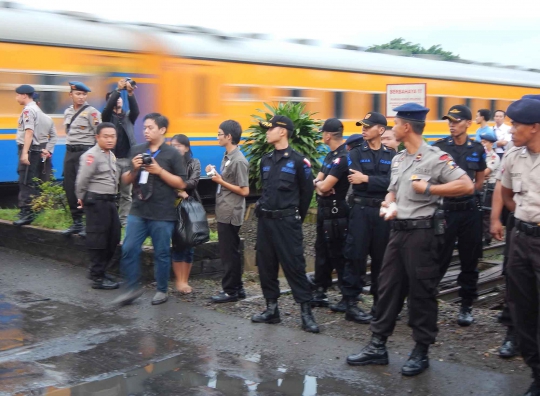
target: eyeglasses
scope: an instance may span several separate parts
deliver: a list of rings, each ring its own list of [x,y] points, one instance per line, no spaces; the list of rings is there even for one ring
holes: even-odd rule
[[[225,135],[226,134],[220,133],[218,133],[217,136],[220,137]]]

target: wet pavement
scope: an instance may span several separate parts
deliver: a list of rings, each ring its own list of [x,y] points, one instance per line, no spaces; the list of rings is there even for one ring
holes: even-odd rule
[[[91,289],[81,268],[0,248],[0,395],[193,395],[457,395],[522,395],[530,382],[527,373],[507,375],[446,362],[432,361],[430,369],[417,378],[403,378],[399,371],[409,351],[390,349],[391,365],[359,368],[346,366],[345,359],[348,353],[357,351],[361,345],[321,334],[315,335],[277,325],[255,325],[247,320],[200,308],[172,297],[167,304],[151,307],[150,302],[153,293],[149,290],[132,306],[116,309],[108,304],[120,291],[100,291]]]

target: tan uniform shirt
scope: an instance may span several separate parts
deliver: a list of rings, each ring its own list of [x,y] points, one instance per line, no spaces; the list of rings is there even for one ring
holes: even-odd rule
[[[433,185],[444,184],[458,179],[467,173],[456,165],[450,155],[444,152],[437,147],[431,146],[424,142],[416,154],[409,154],[406,149],[400,152],[392,159],[392,170],[389,191],[396,193],[397,215],[397,219],[416,219],[429,218],[433,216],[438,205],[439,196],[433,195],[429,196],[422,193],[416,193],[412,186],[412,181],[418,179],[427,181]]]
[[[25,133],[26,129],[31,129],[34,133],[31,145],[38,145],[39,143],[36,137],[36,129],[39,124],[39,120],[38,115],[41,111],[37,105],[33,100],[25,106],[19,118],[16,139],[16,144],[24,144]]]
[[[76,195],[78,199],[84,199],[86,192],[92,192],[100,194],[117,194],[118,177],[116,165],[116,158],[112,151],[104,152],[97,144],[87,151],[81,156],[80,161],[79,169],[76,180]]]
[[[502,171],[504,168],[505,159],[506,155],[510,150],[510,149],[514,147],[514,145],[512,141],[510,142],[509,142],[507,146],[508,148],[501,159],[501,160],[498,171],[497,170],[496,181],[501,181],[502,179]]]
[[[38,114],[39,125],[36,128],[36,134],[38,142],[42,145],[46,144],[45,148],[52,154],[57,140],[57,134],[54,122],[51,117],[50,117],[41,111]]]
[[[216,197],[216,205],[215,209],[216,217],[216,221],[227,224],[231,224],[235,226],[239,226],[243,224],[245,209],[245,198],[235,193],[220,185],[218,185]],[[249,181],[248,174],[249,168],[249,164],[238,147],[228,154],[226,153],[222,161],[220,174],[225,182],[242,187],[249,187]]]
[[[497,175],[500,167],[501,160],[497,154],[492,149],[492,151],[486,154],[486,161],[487,169],[488,167],[491,171],[491,172],[486,180],[486,183],[495,183],[497,179]]]
[[[513,198],[516,204],[515,217],[521,221],[540,224],[540,155],[531,155],[526,147],[514,147],[505,154],[504,161],[504,165],[501,182],[503,187],[507,188],[512,190],[514,194]]]
[[[92,106],[87,107],[73,122],[68,133],[67,131],[67,127],[70,123],[73,116],[77,113],[72,104],[64,113],[64,124],[66,127],[66,144],[71,145],[92,145],[96,144],[95,138],[96,128],[101,122],[101,113]]]

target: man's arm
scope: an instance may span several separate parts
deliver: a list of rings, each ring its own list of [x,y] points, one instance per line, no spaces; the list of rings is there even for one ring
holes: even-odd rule
[[[483,171],[476,172],[475,177],[475,183],[474,187],[476,191],[482,191],[485,178],[485,173],[483,172],[489,169],[487,168]]]
[[[129,88],[128,90],[128,94],[129,112],[128,116],[132,124],[136,124],[135,123],[137,119],[140,114],[139,106],[133,91],[129,91]]]
[[[89,183],[91,178],[94,174],[97,167],[96,158],[91,154],[85,153],[80,157],[79,164],[79,168],[76,179],[75,186],[75,191],[77,199],[83,200],[87,191]]]
[[[46,145],[46,149],[51,155],[54,151],[55,145],[57,141],[57,134],[56,129],[54,123],[51,118],[51,126],[49,130],[49,137],[48,141]]]
[[[36,122],[37,122],[37,115],[35,111],[31,109],[23,111],[23,124],[25,128],[24,142],[20,160],[24,165],[30,165],[28,157],[28,153],[32,144]],[[26,115],[24,111],[29,111]]]
[[[302,222],[305,218],[309,209],[313,195],[314,190],[312,170],[311,165],[305,157],[302,162],[297,162],[297,178],[299,186],[300,199],[299,206],[299,212]]]
[[[435,195],[443,197],[457,197],[474,194],[474,185],[471,179],[465,174],[460,177],[456,180],[451,181],[444,184],[435,185],[431,185],[429,191],[430,195]],[[413,189],[420,194],[425,193],[429,183],[424,180],[416,180],[411,183],[413,183]]]
[[[503,186],[505,185],[501,185],[501,192],[503,203],[507,208],[510,212],[515,212],[516,204],[514,200],[513,199],[514,194],[513,190],[505,187]]]
[[[116,90],[114,90],[111,94],[102,113],[102,118],[103,122],[111,122],[112,118],[113,111],[116,106],[119,96],[120,98],[120,94],[121,93]]]
[[[503,226],[501,222],[501,218],[503,206],[502,187],[500,180],[499,179],[496,183],[492,196],[490,222],[490,233],[496,240],[503,241]]]

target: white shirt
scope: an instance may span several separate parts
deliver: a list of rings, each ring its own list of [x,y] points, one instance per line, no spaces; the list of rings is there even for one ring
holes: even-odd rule
[[[493,127],[493,131],[495,132],[498,141],[502,141],[503,140],[508,142],[512,141],[512,136],[510,132],[511,127],[503,123],[500,127],[495,126]],[[506,149],[506,146],[502,147],[496,147],[495,150],[496,153],[504,153]]]

